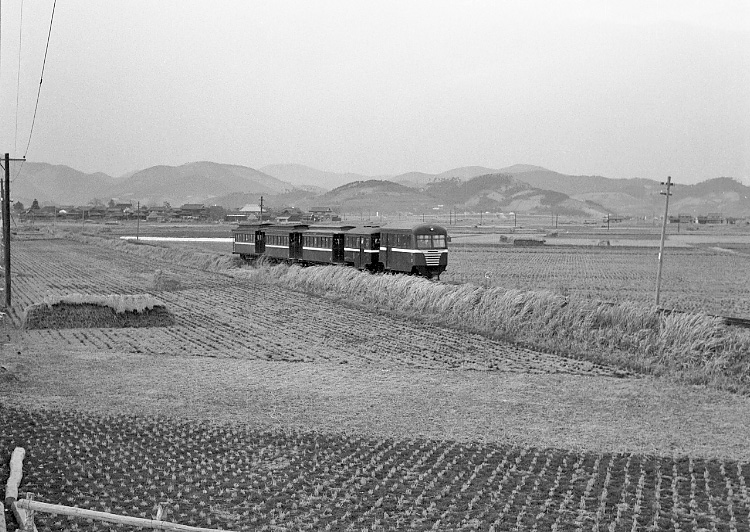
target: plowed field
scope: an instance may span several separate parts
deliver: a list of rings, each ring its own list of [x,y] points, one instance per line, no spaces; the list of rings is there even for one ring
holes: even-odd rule
[[[168,521],[236,530],[725,530],[750,531],[750,463],[727,455],[746,457],[741,448],[714,449],[709,459],[695,452],[745,429],[750,406],[741,398],[719,393],[704,401],[701,390],[676,388],[660,397],[660,382],[618,372],[614,368],[535,351],[481,336],[298,293],[160,260],[63,240],[14,241],[12,318],[18,325],[25,307],[51,294],[153,294],[175,315],[175,326],[153,328],[36,330],[8,333],[0,361],[0,479],[5,481],[10,452],[16,444],[28,448],[22,492],[35,492],[37,500],[151,518],[156,502],[166,503]],[[373,435],[342,417],[339,430],[301,430],[288,420],[315,416],[305,408],[324,408],[326,412],[367,419],[367,402],[393,403],[397,407],[369,406],[407,434],[398,438]],[[450,423],[460,428],[464,411],[478,437],[432,439],[418,436],[426,415],[434,428]],[[110,526],[38,515],[39,530],[110,530]],[[623,446],[652,437],[661,446],[639,445],[640,452],[594,451],[596,434],[606,434],[609,446]],[[534,430],[543,443],[482,440],[507,423],[509,435]],[[91,402],[91,408],[58,410],[74,394],[54,377],[78,385],[75,397]],[[659,419],[686,419],[675,436],[660,433]],[[566,413],[569,389],[591,400]],[[192,396],[197,396],[193,420],[170,416],[170,412],[190,407]],[[288,369],[294,367],[300,380],[329,378],[324,386],[295,384]],[[157,289],[157,270],[180,281],[168,289]],[[276,423],[264,425],[246,414],[258,406]],[[377,374],[380,379],[369,395],[346,387],[364,387]],[[217,412],[237,410],[232,422],[215,423]],[[569,417],[559,423],[540,422],[544,413]],[[387,389],[389,371],[401,378],[399,388]],[[704,419],[712,435],[691,434]],[[551,440],[570,442],[566,449],[543,444]],[[223,364],[236,368],[208,379]],[[30,402],[28,407],[11,406],[9,398]],[[435,403],[421,414],[419,399]],[[639,431],[622,428],[640,422]],[[649,385],[658,392],[645,398]]]
[[[74,329],[30,331],[26,333],[30,340],[49,344],[125,350],[135,353],[192,355],[304,362],[320,361],[353,364],[379,364],[430,369],[461,369],[613,375],[614,369],[591,363],[533,351],[522,347],[470,334],[457,335],[455,331],[347,307],[330,300],[309,296],[281,288],[257,285],[221,274],[196,271],[190,268],[133,255],[101,250],[89,245],[61,240],[40,240],[20,243],[14,251],[15,316],[19,319],[21,308],[42,300],[46,294],[63,295],[75,292],[90,294],[150,293],[158,297],[175,316],[176,326],[145,329]],[[153,273],[157,268],[180,279],[181,290],[157,290],[153,288]]]
[[[468,245],[451,246],[448,270],[440,278],[454,282],[470,282],[481,285],[530,290],[545,289],[571,296],[617,302],[629,301],[654,302],[658,262],[658,249],[651,248],[546,246],[538,248],[526,248],[508,245],[500,246]],[[717,315],[750,318],[750,277],[741,274],[750,268],[750,254],[710,248],[671,248],[665,251],[660,301],[661,306],[686,311],[699,311]]]

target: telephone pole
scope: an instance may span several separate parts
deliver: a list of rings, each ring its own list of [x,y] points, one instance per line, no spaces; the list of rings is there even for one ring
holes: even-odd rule
[[[668,209],[669,197],[671,194],[670,188],[675,185],[671,181],[671,176],[668,176],[667,181],[660,184],[665,185],[667,190],[660,193],[665,196],[665,211],[662,226],[659,255],[658,256],[658,268],[655,298],[655,303],[658,308],[660,301],[660,287],[662,272],[663,256],[666,232],[666,228],[668,217]]]
[[[5,297],[5,301],[6,309],[9,309],[11,304],[11,271],[10,220],[10,161],[25,161],[25,158],[17,159],[11,159],[7,152],[4,158],[4,164],[5,176],[3,190],[2,212],[3,230],[4,254]]]

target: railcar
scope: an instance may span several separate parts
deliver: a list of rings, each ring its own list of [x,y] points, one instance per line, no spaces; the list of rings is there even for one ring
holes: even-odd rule
[[[447,268],[447,232],[444,227],[433,224],[422,224],[415,226],[385,226],[380,229],[380,246],[379,261],[385,271],[402,272],[421,275],[429,278],[438,277]]]
[[[309,227],[303,232],[302,237],[303,244],[301,262],[312,264],[341,264],[345,262],[345,238],[348,231],[352,230],[356,226],[350,225],[341,225],[333,226],[315,225]]]
[[[308,226],[303,224],[293,224],[287,225],[275,224],[264,228],[265,238],[265,251],[263,255],[268,258],[283,261],[289,260],[294,262],[301,261],[303,257],[303,235],[307,230]]]
[[[233,248],[232,252],[239,255],[244,260],[254,259],[265,254],[265,230],[273,224],[270,222],[254,223],[242,222],[233,231]]]

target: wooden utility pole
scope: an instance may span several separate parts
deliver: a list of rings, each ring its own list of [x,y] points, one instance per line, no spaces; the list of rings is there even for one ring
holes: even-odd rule
[[[666,228],[668,217],[668,209],[669,197],[671,194],[670,188],[675,185],[671,181],[671,176],[668,176],[667,181],[660,184],[666,185],[666,191],[661,192],[661,194],[665,195],[665,211],[662,226],[659,255],[658,256],[658,268],[655,297],[655,303],[658,308],[660,301],[660,287],[662,272],[663,256],[666,232]]]
[[[4,253],[5,296],[5,300],[6,308],[9,308],[11,304],[11,270],[10,219],[10,161],[25,161],[25,158],[17,159],[11,159],[7,152],[4,159],[5,180],[4,180],[2,210]]]

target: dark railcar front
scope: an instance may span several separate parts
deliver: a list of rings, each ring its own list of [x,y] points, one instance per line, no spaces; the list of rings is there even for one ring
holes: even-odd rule
[[[411,227],[383,227],[381,231],[380,260],[384,270],[422,275],[428,278],[437,277],[446,269],[448,252],[447,245],[447,232],[444,227],[434,224],[421,224]]]

